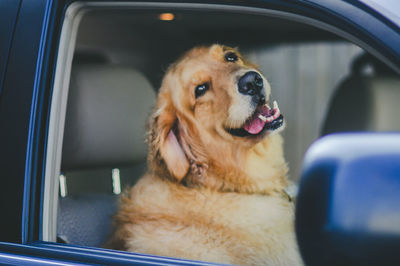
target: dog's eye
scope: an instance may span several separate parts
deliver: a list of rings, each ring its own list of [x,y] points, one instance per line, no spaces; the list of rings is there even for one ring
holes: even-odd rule
[[[238,57],[236,53],[233,52],[229,52],[225,54],[225,60],[229,62],[234,62],[238,60]]]
[[[209,84],[207,83],[203,83],[205,84],[198,85],[195,89],[195,97],[196,99],[201,96],[205,94],[209,88]]]

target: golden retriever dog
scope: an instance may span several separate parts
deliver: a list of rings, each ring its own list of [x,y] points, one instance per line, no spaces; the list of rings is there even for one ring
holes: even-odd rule
[[[285,192],[287,185],[287,165],[283,157],[282,138],[278,133],[283,127],[284,122],[276,102],[269,101],[271,90],[267,81],[260,73],[256,66],[245,59],[234,48],[218,45],[193,48],[169,68],[162,82],[155,110],[150,120],[148,170],[135,186],[126,191],[121,198],[119,210],[114,219],[115,229],[107,247],[121,250],[221,263],[244,265],[302,265],[298,251],[294,231],[294,206]]]

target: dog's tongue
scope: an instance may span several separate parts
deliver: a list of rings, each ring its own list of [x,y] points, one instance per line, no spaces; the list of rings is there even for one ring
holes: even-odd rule
[[[251,118],[244,126],[244,128],[248,133],[252,134],[256,134],[260,133],[263,129],[266,123],[267,122],[262,120],[258,117],[261,115],[265,117],[269,117],[271,114],[271,109],[266,106],[258,107],[255,113]]]

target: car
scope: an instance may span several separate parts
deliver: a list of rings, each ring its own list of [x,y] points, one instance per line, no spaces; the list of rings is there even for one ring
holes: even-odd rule
[[[299,247],[306,265],[399,265],[400,259],[397,254],[400,210],[398,206],[399,138],[398,110],[400,58],[400,5],[393,0],[327,1],[321,0],[209,1],[144,1],[2,0],[0,11],[0,175],[3,183],[0,194],[0,264],[22,265],[85,264],[147,264],[203,265],[207,263],[167,257],[108,250],[101,247],[109,234],[118,196],[125,187],[134,184],[146,167],[145,123],[165,69],[187,49],[200,44],[221,43],[239,47],[241,52],[257,62],[270,81],[288,125],[284,133],[286,155],[289,162],[291,179],[300,184],[296,212],[296,228]],[[365,223],[376,216],[381,218],[377,224]],[[387,206],[384,212],[376,212],[380,206]]]

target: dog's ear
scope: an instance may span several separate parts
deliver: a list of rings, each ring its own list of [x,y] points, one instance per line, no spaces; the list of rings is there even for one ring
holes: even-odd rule
[[[164,107],[158,109],[153,117],[152,134],[151,133],[153,139],[151,144],[156,153],[160,155],[172,177],[174,177],[179,182],[185,177],[189,170],[190,166],[180,140],[181,140],[179,122],[178,118],[174,109],[170,107]]]
[[[170,173],[180,182],[185,176],[188,172],[189,168],[189,163],[183,150],[181,145],[178,140],[178,139],[172,127],[167,134],[160,147],[160,153],[164,160]]]

